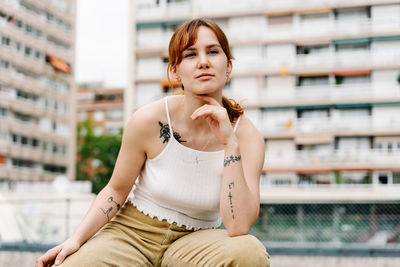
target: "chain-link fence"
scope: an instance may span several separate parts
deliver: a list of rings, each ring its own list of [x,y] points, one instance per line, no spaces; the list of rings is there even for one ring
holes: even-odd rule
[[[349,203],[265,204],[261,204],[259,217],[251,230],[251,234],[255,235],[267,246],[299,248],[309,245],[316,247],[321,246],[332,246],[344,248],[355,245],[362,248],[378,247],[386,249],[395,248],[400,249],[400,200],[399,202],[359,203]],[[8,245],[19,250],[41,250],[63,241],[70,235],[83,218],[93,199],[93,194],[88,196],[75,198],[68,197],[10,200],[0,199],[0,249],[6,249]]]
[[[0,248],[7,249],[7,247],[11,247],[15,249],[21,249],[36,250],[39,248],[45,248],[64,241],[73,231],[84,217],[94,197],[92,194],[71,197],[55,197],[27,199],[0,199],[0,212],[1,216],[0,225]]]
[[[323,245],[329,244],[337,246],[355,245],[368,247],[372,246],[379,247],[400,247],[400,202],[390,202],[388,203],[343,203],[321,204],[262,204],[260,210],[260,215],[253,227],[251,232],[266,243],[277,244],[290,244],[290,246],[303,246],[304,244]]]

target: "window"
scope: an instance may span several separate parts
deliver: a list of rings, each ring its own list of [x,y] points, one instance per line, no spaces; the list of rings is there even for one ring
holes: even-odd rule
[[[296,86],[306,86],[325,85],[329,85],[329,76],[326,75],[327,76],[325,76],[305,77],[301,76],[296,77]]]
[[[400,172],[393,172],[393,184],[400,184]]]
[[[79,120],[82,121],[86,119],[87,117],[87,115],[86,110],[80,110],[79,113]]]
[[[13,143],[17,143],[19,139],[19,138],[16,134],[12,134],[12,141]]]
[[[296,54],[314,54],[324,52],[329,52],[329,45],[317,45],[313,46],[297,46],[296,49]]]
[[[32,51],[32,49],[31,48],[26,46],[24,50],[25,55],[27,56],[31,55]]]
[[[42,59],[43,57],[42,58],[42,53],[38,52],[40,51],[35,51],[35,58],[38,59]]]
[[[3,46],[10,46],[11,41],[9,37],[4,37],[3,35],[2,40],[2,42],[1,42]]]
[[[32,146],[35,147],[39,146],[39,142],[38,139],[34,138],[32,140]]]
[[[20,52],[22,50],[22,46],[20,42],[16,42],[15,44],[15,48],[17,52]]]
[[[104,112],[101,110],[96,110],[94,113],[94,120],[96,121],[100,121],[104,120]]]
[[[388,152],[392,152],[393,148],[393,144],[390,142],[389,141],[387,148],[388,148]]]
[[[293,16],[291,15],[286,15],[282,16],[272,16],[268,17],[268,25],[274,26],[275,25],[291,25],[293,22]]]
[[[22,136],[21,139],[21,144],[25,145],[28,144],[28,138],[24,136]]]
[[[103,135],[103,128],[101,127],[95,127],[94,130],[94,134],[97,136],[101,135],[102,133]]]
[[[31,25],[25,25],[25,29],[27,33],[32,33],[33,31],[33,29]]]
[[[388,184],[388,175],[386,174],[379,174],[378,179],[379,184]]]
[[[7,116],[7,112],[8,110],[4,108],[0,107],[0,116],[5,117]]]
[[[118,120],[122,120],[123,118],[123,110],[121,109],[112,109],[107,111],[107,117],[110,119]]]
[[[24,25],[22,21],[20,20],[16,20],[16,24],[18,28],[23,28]]]

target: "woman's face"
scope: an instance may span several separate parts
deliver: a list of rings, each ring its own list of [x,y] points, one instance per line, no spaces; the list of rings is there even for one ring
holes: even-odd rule
[[[207,27],[203,26],[198,28],[197,35],[197,40],[195,44],[189,47],[182,52],[182,62],[177,66],[175,75],[182,81],[185,89],[185,93],[202,94],[214,95],[216,92],[220,92],[226,83],[227,77],[230,73],[232,68],[231,61],[228,60],[214,32]]]

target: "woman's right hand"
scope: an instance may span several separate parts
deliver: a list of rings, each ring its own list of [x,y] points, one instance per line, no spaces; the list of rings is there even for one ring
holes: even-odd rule
[[[52,266],[53,264],[58,265],[62,263],[66,257],[74,253],[80,248],[80,243],[70,238],[65,241],[61,244],[49,250],[44,254],[36,260],[36,262],[35,267],[43,267]]]

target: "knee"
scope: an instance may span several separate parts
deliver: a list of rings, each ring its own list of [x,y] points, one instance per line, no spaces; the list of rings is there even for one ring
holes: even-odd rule
[[[255,237],[251,235],[244,235],[230,238],[225,248],[224,254],[230,259],[234,266],[243,266],[266,267],[270,266],[269,258],[270,258],[263,244]]]

